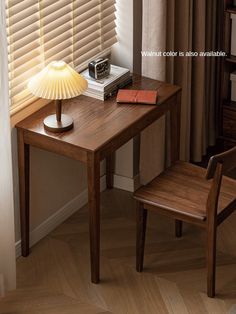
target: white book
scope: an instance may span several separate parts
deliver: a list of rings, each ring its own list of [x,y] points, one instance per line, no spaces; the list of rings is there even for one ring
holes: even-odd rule
[[[115,90],[121,85],[124,83],[128,82],[130,79],[131,78],[130,73],[127,74],[119,78],[115,81],[111,83],[111,84],[107,86],[103,89],[94,88],[94,86],[92,86],[89,84],[88,83],[88,87],[86,91],[91,92],[98,94],[102,94],[100,95],[107,94]]]
[[[113,95],[117,92],[117,85],[111,87],[106,91],[105,92],[99,91],[92,89],[88,88],[83,94],[83,95],[98,99],[103,101]],[[132,81],[132,79],[129,75],[128,79],[124,80],[118,83],[123,84],[124,84],[124,87]]]
[[[129,69],[128,69],[113,65],[111,65],[111,71],[109,76],[105,78],[100,80],[96,80],[90,77],[88,69],[87,69],[80,74],[88,81],[88,86],[89,88],[104,92],[105,89],[110,87],[108,86],[110,85],[121,78],[123,76],[129,75],[130,73]]]
[[[128,81],[130,79],[130,75],[128,72],[128,75],[123,76],[118,79],[110,84],[111,85],[106,86],[106,88],[104,89],[99,89],[95,88],[89,84],[88,85],[87,91],[93,91],[97,93],[101,93],[102,94],[113,90],[117,88],[117,86],[118,86],[124,82]]]

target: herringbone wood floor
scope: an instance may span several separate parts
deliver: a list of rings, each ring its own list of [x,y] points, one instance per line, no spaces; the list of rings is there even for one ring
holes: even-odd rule
[[[206,297],[205,249],[204,244],[205,236],[203,231],[190,225],[184,225],[183,239],[175,239],[174,234],[174,223],[168,218],[151,214],[149,217],[145,259],[145,270],[141,275],[135,271],[135,204],[130,193],[117,190],[105,191],[102,196],[101,261],[101,272],[102,280],[99,285],[90,284],[89,259],[89,249],[88,216],[87,207],[80,210],[43,240],[33,247],[31,255],[27,258],[19,258],[17,262],[17,290],[10,293],[0,301],[0,314],[72,314],[113,313],[128,314],[176,313],[180,314],[191,313],[201,314],[208,313],[216,314],[231,313],[236,313],[236,270],[236,212],[219,229],[217,263],[217,296],[214,300]]]

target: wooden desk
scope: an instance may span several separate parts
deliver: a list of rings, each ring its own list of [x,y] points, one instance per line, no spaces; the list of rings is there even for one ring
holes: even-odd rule
[[[158,90],[159,96],[158,105],[154,106],[146,105],[118,105],[114,97],[104,102],[91,98],[83,96],[69,100],[63,102],[63,111],[73,117],[74,121],[74,127],[71,131],[57,134],[45,131],[43,125],[43,119],[56,111],[52,102],[46,106],[17,124],[18,134],[18,147],[19,169],[21,225],[22,249],[22,255],[26,257],[29,253],[29,190],[30,188],[29,177],[30,146],[34,146],[45,150],[63,155],[83,162],[87,164],[90,236],[91,279],[93,283],[99,283],[100,237],[100,161],[106,158],[107,164],[107,185],[110,189],[113,185],[113,153],[120,147],[142,131],[145,128],[166,113],[170,111],[171,130],[170,134],[171,140],[171,160],[178,160],[179,150],[180,91],[178,86],[170,85],[154,80],[138,76],[134,76],[134,81],[130,89],[154,89]]]

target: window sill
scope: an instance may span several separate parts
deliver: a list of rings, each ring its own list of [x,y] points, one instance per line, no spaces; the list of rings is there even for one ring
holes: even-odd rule
[[[13,128],[17,123],[26,118],[30,115],[32,114],[46,105],[51,102],[51,100],[39,99],[37,99],[37,100],[22,108],[16,111],[12,112],[10,112],[11,127]]]

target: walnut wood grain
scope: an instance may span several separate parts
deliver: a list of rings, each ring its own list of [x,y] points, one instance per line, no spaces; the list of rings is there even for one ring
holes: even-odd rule
[[[179,87],[136,75],[134,75],[132,85],[127,88],[132,89],[146,89],[158,91],[158,101],[157,105],[149,105],[117,104],[115,97],[102,101],[84,96],[80,96],[76,98],[64,101],[62,108],[63,113],[71,116],[74,121],[74,129],[63,133],[53,133],[45,130],[43,126],[43,121],[45,117],[55,113],[55,107],[53,102],[28,117],[16,125],[19,136],[18,140],[19,150],[19,176],[20,184],[21,204],[22,252],[25,257],[29,252],[29,170],[29,147],[33,146],[84,162],[87,166],[88,178],[88,193],[89,205],[90,235],[91,278],[93,283],[98,283],[100,279],[99,268],[100,240],[100,184],[99,171],[100,161],[107,158],[107,185],[110,189],[113,185],[113,178],[114,164],[113,155],[116,150],[135,136],[139,134],[145,128],[165,114],[171,112],[171,121],[174,131],[172,131],[171,140],[173,147],[171,154],[173,159],[176,159],[179,153],[179,140],[178,136],[179,130],[180,95],[181,91]]]
[[[149,212],[145,250],[145,266],[147,273],[143,274],[134,271],[135,249],[135,204],[129,192],[113,189],[104,192],[102,196],[103,203],[101,231],[104,235],[101,248],[102,276],[103,281],[101,285],[95,286],[88,281],[90,274],[88,254],[84,254],[89,246],[89,234],[87,226],[88,206],[83,207],[33,248],[33,257],[17,259],[17,289],[7,294],[0,302],[0,314],[93,314],[97,313],[104,314],[118,313],[123,314],[219,314],[234,313],[234,304],[236,304],[235,282],[236,270],[235,256],[236,238],[236,215],[232,215],[221,227],[217,237],[218,245],[217,264],[220,270],[217,275],[217,282],[219,297],[214,300],[209,300],[204,293],[204,260],[205,246],[203,240],[205,230],[187,226],[184,237],[180,241],[171,236],[172,225],[169,218]],[[112,211],[110,204],[112,199]]]
[[[114,176],[115,160],[115,155],[116,154],[112,153],[110,155],[106,157],[106,185],[108,189],[112,189],[114,184]]]
[[[136,242],[136,257],[137,255],[136,262],[136,269],[138,272],[142,272],[143,268],[144,253],[145,241],[146,230],[147,220],[147,209],[144,208],[143,203],[139,202],[137,204],[136,219],[137,225]]]
[[[45,139],[49,138],[54,140],[59,145],[73,145],[84,150],[91,151],[101,151],[106,144],[118,138],[127,129],[132,128],[135,123],[139,122],[143,123],[144,120],[152,120],[152,116],[156,117],[157,113],[166,111],[166,102],[180,91],[179,87],[146,78],[142,78],[139,76],[135,76],[133,85],[129,89],[158,89],[158,105],[151,106],[149,105],[130,105],[124,104],[120,105],[115,102],[115,97],[109,99],[104,102],[99,100],[84,96],[80,96],[69,100],[63,101],[63,113],[70,115],[74,120],[74,128],[70,131],[58,134],[54,134],[45,130],[43,126],[43,121],[46,116],[54,113],[55,108],[52,102],[16,125],[17,129],[23,129],[41,136],[42,134]],[[140,126],[137,132],[140,132]],[[147,126],[145,124],[143,128]]]
[[[213,178],[215,174],[217,166],[219,163],[222,164],[222,174],[227,174],[227,173],[235,168],[236,158],[236,147],[233,148],[225,152],[215,155],[210,158],[207,170],[206,177],[208,180]]]
[[[87,171],[88,189],[89,211],[89,218],[90,240],[90,251],[91,273],[91,281],[94,283],[99,283],[100,278],[99,277],[100,252],[100,163],[99,156],[100,155],[88,152],[87,157]]]
[[[217,163],[212,184],[211,185],[206,205],[207,223],[207,287],[208,297],[215,297],[215,284],[216,262],[216,250],[217,222],[217,218],[218,200],[219,198],[222,179],[223,167],[223,163]]]
[[[207,216],[206,205],[209,191],[211,186],[211,182],[205,179],[206,173],[205,169],[185,162],[178,161],[150,183],[142,187],[133,194],[136,199],[149,205],[154,205],[162,208],[168,211],[173,211],[182,215],[190,217],[200,221],[205,221]],[[231,201],[235,199],[236,183],[234,180],[224,176],[220,197],[218,209],[218,213],[222,212]]]
[[[176,236],[181,236],[182,230],[182,220],[191,223],[206,229],[207,237],[207,293],[209,297],[215,297],[216,248],[217,226],[219,225],[236,210],[236,180],[223,176],[228,171],[236,168],[236,147],[226,152],[212,157],[209,162],[207,171],[204,169],[186,162],[176,161],[167,169],[157,177],[153,181],[137,190],[134,194],[134,198],[139,201],[139,211],[137,223],[137,245],[140,245],[137,249],[136,259],[137,271],[143,270],[143,259],[142,252],[144,251],[145,235],[144,228],[141,223],[145,222],[146,214],[143,209],[151,210],[175,219],[176,227]]]

